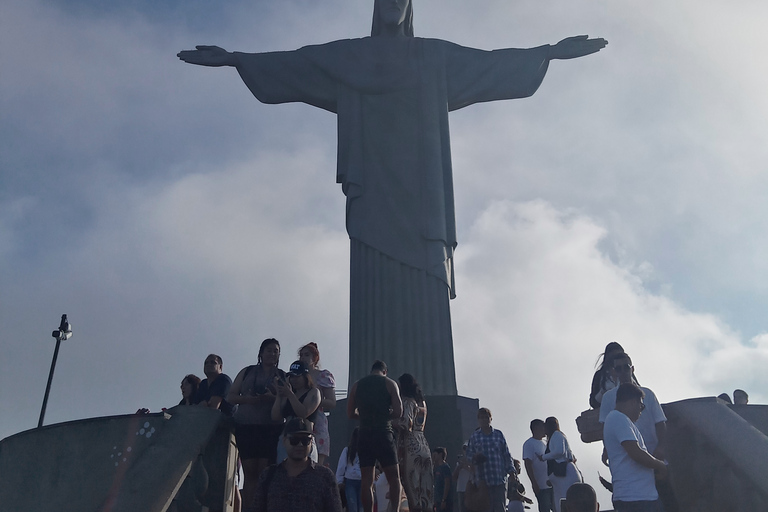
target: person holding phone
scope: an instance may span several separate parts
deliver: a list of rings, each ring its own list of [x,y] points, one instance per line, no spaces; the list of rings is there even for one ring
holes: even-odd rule
[[[273,384],[276,376],[284,377],[285,373],[278,368],[280,349],[280,342],[273,338],[267,338],[261,344],[258,354],[258,364],[246,367],[238,373],[227,395],[226,402],[239,405],[234,416],[236,425],[235,434],[244,476],[242,497],[244,508],[250,507],[253,502],[258,479],[264,469],[276,462],[278,440],[283,428],[283,421],[273,421],[271,415],[271,409],[276,398],[276,390]]]
[[[273,421],[289,420],[296,417],[306,419],[314,425],[317,415],[322,414],[318,410],[321,400],[321,394],[310,375],[308,366],[299,359],[291,364],[287,377],[276,376],[274,381],[277,392],[277,398],[273,404],[271,411],[271,417]],[[318,461],[318,453],[315,443],[310,456],[314,463]]]

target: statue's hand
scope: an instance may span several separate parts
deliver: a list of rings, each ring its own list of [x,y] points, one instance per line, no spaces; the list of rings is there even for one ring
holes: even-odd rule
[[[604,38],[597,38],[589,39],[587,35],[583,35],[565,38],[550,48],[550,59],[569,59],[576,58],[598,52],[605,47],[608,43]]]
[[[237,59],[235,55],[217,46],[212,46],[198,45],[195,50],[183,50],[176,55],[183,61],[192,64],[215,67],[224,66],[237,66]]]

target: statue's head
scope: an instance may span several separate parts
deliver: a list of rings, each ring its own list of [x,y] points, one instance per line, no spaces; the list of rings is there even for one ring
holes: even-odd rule
[[[409,37],[413,37],[413,13],[411,0],[375,0],[371,36],[378,36],[383,34],[387,27],[402,27],[404,35]]]

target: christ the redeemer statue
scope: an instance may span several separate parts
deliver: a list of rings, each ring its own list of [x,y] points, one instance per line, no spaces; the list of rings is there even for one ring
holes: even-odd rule
[[[338,123],[337,179],[346,197],[346,224],[351,243],[349,371],[350,383],[368,374],[373,360],[382,359],[395,371],[416,375],[426,393],[433,395],[456,395],[456,387],[449,299],[454,297],[453,254],[456,242],[448,112],[480,102],[528,97],[538,89],[551,60],[576,58],[601,50],[608,42],[583,36],[569,37],[556,44],[527,49],[476,50],[441,40],[413,37],[411,0],[375,0],[371,37],[337,41],[286,52],[252,53],[230,52],[212,45],[178,53],[180,60],[203,66],[234,66],[254,96],[264,103],[303,102],[337,114]]]

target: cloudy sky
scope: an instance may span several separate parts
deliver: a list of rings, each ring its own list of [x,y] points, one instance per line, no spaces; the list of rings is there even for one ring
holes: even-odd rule
[[[232,69],[203,68],[178,62],[174,54],[197,44],[217,44],[233,51],[271,51],[367,35],[373,2],[344,0],[112,0],[5,0],[0,28],[0,339],[5,369],[0,375],[0,438],[36,426],[55,341],[49,335],[66,312],[76,335],[62,345],[45,423],[167,407],[179,401],[179,380],[188,372],[202,373],[202,361],[209,352],[221,353],[228,374],[255,362],[259,341],[274,336],[284,344],[283,367],[293,361],[296,348],[310,339],[320,344],[322,363],[347,387],[348,253],[343,196],[335,180],[335,116],[301,104],[267,106],[254,99]],[[768,74],[760,51],[768,45],[768,4],[747,0],[734,5],[712,0],[585,1],[418,0],[415,5],[415,33],[478,48],[531,47],[579,34],[607,37],[610,46],[595,56],[553,63],[539,91],[531,99],[476,105],[451,114],[459,246],[456,255],[457,293],[452,308],[459,391],[489,407],[513,447],[523,444],[531,418],[558,415],[589,483],[596,483],[600,449],[580,443],[573,420],[585,408],[595,360],[608,341],[618,340],[633,357],[639,378],[665,402],[745,388],[754,403],[768,400],[768,338],[764,314],[768,305],[768,208],[767,204]]]

